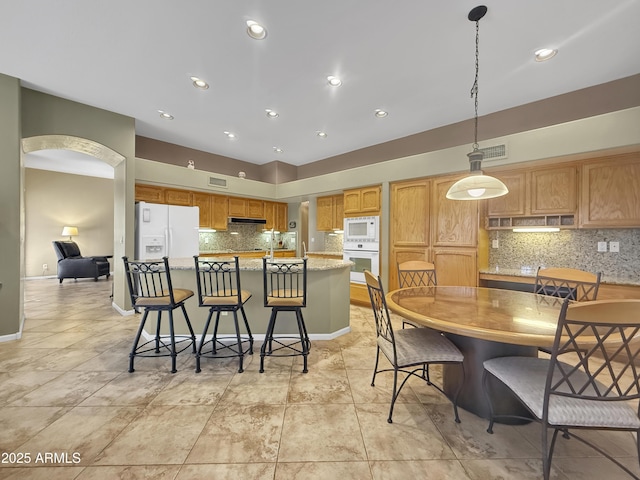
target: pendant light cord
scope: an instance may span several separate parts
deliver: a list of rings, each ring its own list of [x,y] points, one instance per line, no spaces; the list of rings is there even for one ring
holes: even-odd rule
[[[470,92],[472,97],[475,101],[475,117],[474,136],[474,140],[473,149],[476,150],[479,148],[478,141],[478,88],[479,66],[479,20],[476,20],[476,38],[475,61],[475,79],[472,87]]]

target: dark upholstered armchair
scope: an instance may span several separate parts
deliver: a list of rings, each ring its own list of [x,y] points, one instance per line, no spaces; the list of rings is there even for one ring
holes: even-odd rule
[[[110,275],[110,266],[107,258],[103,256],[83,257],[77,244],[72,241],[53,241],[53,247],[58,258],[57,271],[57,276],[60,283],[66,278],[93,278],[97,281],[99,276],[106,275],[107,279]]]

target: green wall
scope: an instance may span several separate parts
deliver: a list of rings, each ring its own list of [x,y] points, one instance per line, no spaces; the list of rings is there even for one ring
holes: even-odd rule
[[[22,256],[23,221],[20,207],[21,203],[22,180],[20,152],[20,85],[17,79],[0,74],[0,146],[0,284],[0,337],[16,334],[20,329],[23,315]]]

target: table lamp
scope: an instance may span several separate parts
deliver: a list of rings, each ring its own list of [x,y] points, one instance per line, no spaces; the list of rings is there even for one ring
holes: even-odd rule
[[[63,226],[62,236],[69,236],[69,241],[73,240],[72,239],[72,236],[77,236],[78,234],[78,228],[74,226]]]

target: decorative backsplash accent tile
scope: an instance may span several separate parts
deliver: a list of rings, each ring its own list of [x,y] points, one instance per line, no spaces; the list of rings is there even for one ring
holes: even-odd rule
[[[516,233],[506,230],[498,230],[490,231],[489,266],[490,270],[501,269],[527,269],[534,274],[539,266],[575,268],[593,272],[603,272],[602,282],[632,283],[637,285],[640,281],[640,229],[595,229],[573,230],[566,229],[556,233]],[[609,242],[619,242],[619,253],[609,252]],[[598,242],[607,242],[607,252],[597,252]],[[498,240],[498,248],[491,248],[492,240]]]

